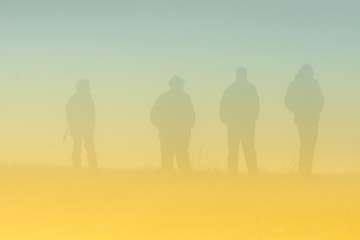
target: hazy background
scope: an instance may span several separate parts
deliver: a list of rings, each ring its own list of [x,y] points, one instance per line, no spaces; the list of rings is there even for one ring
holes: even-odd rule
[[[190,148],[192,161],[195,168],[208,169],[224,168],[226,155],[226,130],[219,120],[218,114],[219,102],[224,89],[235,80],[235,69],[240,66],[248,67],[248,80],[256,85],[260,97],[261,111],[257,126],[256,141],[260,168],[273,171],[288,171],[297,167],[298,139],[292,115],[285,109],[283,101],[287,86],[303,63],[311,63],[325,96],[325,109],[321,116],[319,135],[314,167],[314,171],[327,172],[356,171],[360,169],[360,107],[359,85],[360,43],[360,2],[356,1],[144,1],[93,1],[89,0],[33,1],[0,0],[0,162],[11,163],[70,165],[71,138],[63,145],[62,140],[65,129],[65,106],[69,98],[73,94],[76,81],[82,77],[92,81],[92,90],[97,109],[96,143],[100,166],[125,168],[156,167],[160,166],[157,131],[149,121],[149,112],[156,98],[167,89],[167,81],[175,73],[186,80],[186,91],[191,95],[197,116]]]

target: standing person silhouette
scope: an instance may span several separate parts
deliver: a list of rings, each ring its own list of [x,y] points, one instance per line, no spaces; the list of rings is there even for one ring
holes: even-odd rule
[[[191,131],[195,121],[195,114],[192,102],[188,94],[184,92],[184,80],[176,75],[169,80],[169,85],[170,89],[159,97],[153,106],[150,116],[152,123],[157,127],[159,131],[162,166],[163,170],[170,171],[174,169],[174,158],[175,156],[178,168],[183,171],[190,171],[190,163],[188,150]]]
[[[95,150],[94,141],[95,113],[94,101],[90,92],[90,81],[82,79],[77,82],[76,87],[76,92],[69,100],[67,104],[66,109],[67,120],[69,124],[70,128],[71,135],[73,139],[73,146],[72,159],[73,165],[75,169],[81,169],[81,155],[82,145],[84,142],[87,153],[89,166],[92,170],[97,168],[97,158]]]
[[[298,131],[300,140],[299,173],[304,174],[311,174],[315,147],[317,141],[318,131],[319,115],[323,109],[324,103],[324,98],[318,82],[313,77],[314,73],[311,65],[307,64],[308,65],[303,65],[295,77],[295,80],[290,83],[285,98],[285,105],[289,111],[294,114],[294,118]]]
[[[220,120],[227,125],[228,133],[228,166],[229,172],[233,174],[237,172],[238,162],[239,146],[241,141],[245,157],[247,168],[250,173],[257,173],[258,170],[257,165],[257,158],[255,148],[255,123],[258,118],[259,112],[259,97],[255,86],[247,81],[247,72],[246,68],[241,67],[237,69],[236,81],[229,86],[225,91],[221,100],[220,107]]]

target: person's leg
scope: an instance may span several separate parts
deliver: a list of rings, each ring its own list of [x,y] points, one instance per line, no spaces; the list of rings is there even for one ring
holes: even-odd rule
[[[84,134],[84,140],[86,151],[87,149],[88,162],[90,169],[94,169],[93,170],[97,168],[97,156],[95,151],[94,138],[93,130],[87,130]]]
[[[160,147],[161,153],[162,169],[165,171],[172,171],[174,167],[173,161],[174,157],[173,141],[171,137],[167,136],[164,134],[160,134]]]
[[[299,168],[299,173],[306,174],[310,174],[312,170],[313,160],[315,147],[317,139],[318,133],[318,121],[313,121],[311,122],[305,122],[297,123],[298,131],[299,131],[300,143],[300,147]]]
[[[186,132],[184,133],[180,133],[178,137],[177,138],[175,149],[175,152],[177,164],[180,170],[185,171],[190,171],[190,163],[189,150],[188,152],[189,146],[190,136],[190,132]]]
[[[73,145],[72,158],[73,168],[77,170],[81,168],[81,150],[82,146],[83,136],[80,131],[77,130],[72,128],[71,133],[73,140]]]
[[[228,125],[228,169],[230,173],[235,173],[237,172],[238,164],[238,156],[240,140],[240,135],[239,128],[237,127],[232,126]]]
[[[258,171],[257,163],[257,159],[255,147],[255,122],[249,122],[251,123],[244,124],[241,133],[241,140],[244,153],[247,166],[249,172],[252,173],[257,173]]]

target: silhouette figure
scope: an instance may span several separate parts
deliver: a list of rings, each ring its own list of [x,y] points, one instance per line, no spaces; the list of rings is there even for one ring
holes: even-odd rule
[[[299,173],[309,174],[311,173],[316,142],[317,141],[319,116],[324,106],[324,98],[318,82],[313,77],[314,74],[311,65],[303,65],[295,77],[295,80],[290,83],[285,98],[285,105],[289,111],[293,113],[296,126],[297,126],[300,139],[300,146],[299,169]]]
[[[70,128],[71,135],[73,139],[73,148],[72,159],[73,165],[75,169],[80,169],[81,165],[81,156],[82,144],[84,143],[87,152],[89,167],[92,169],[96,169],[97,165],[97,158],[95,150],[94,141],[95,113],[95,109],[93,100],[92,96],[90,92],[90,84],[88,80],[82,79],[77,82],[76,87],[76,92],[69,100],[67,104],[66,109],[67,120],[69,124]]]
[[[239,146],[241,141],[245,157],[247,168],[250,173],[255,173],[258,171],[257,164],[257,159],[256,152],[254,147],[255,143],[254,134],[255,136],[255,123],[259,114],[259,97],[255,86],[247,81],[247,72],[246,68],[241,67],[237,69],[236,81],[226,89],[221,100],[220,107],[220,120],[227,125],[228,133],[228,168],[231,173],[237,173],[238,162]]]
[[[195,121],[195,114],[192,102],[188,94],[183,91],[184,87],[184,80],[176,75],[169,80],[170,90],[160,96],[155,103],[151,111],[150,117],[153,124],[157,127],[159,131],[162,166],[163,170],[169,171],[174,169],[174,156],[176,159],[177,165],[180,170],[186,171],[190,170],[190,163],[188,150],[191,131]]]

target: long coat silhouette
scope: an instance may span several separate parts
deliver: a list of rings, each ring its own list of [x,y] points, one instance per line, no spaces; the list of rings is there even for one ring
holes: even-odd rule
[[[182,170],[190,170],[190,163],[188,150],[191,131],[195,121],[195,114],[192,102],[188,94],[183,91],[183,80],[177,76],[174,76],[169,82],[170,90],[160,96],[155,103],[151,111],[150,117],[153,124],[157,127],[159,131],[162,164],[163,170],[172,170],[174,167],[174,158],[175,156],[178,167]]]
[[[69,100],[67,104],[66,109],[67,120],[70,126],[71,135],[73,139],[73,148],[72,159],[75,170],[81,168],[81,155],[82,145],[84,142],[87,153],[89,165],[90,168],[95,169],[97,166],[97,157],[95,152],[94,139],[95,115],[95,108],[93,99],[91,93],[90,95],[89,82],[86,80],[79,80],[76,86],[76,92]]]
[[[247,72],[245,68],[239,68],[237,72],[237,80],[226,89],[221,100],[220,107],[220,120],[227,125],[228,131],[228,167],[230,172],[237,172],[239,147],[241,141],[245,157],[248,171],[253,173],[257,171],[257,158],[255,148],[255,122],[258,117],[259,111],[259,98],[255,86],[247,81]]]
[[[297,74],[294,81],[289,84],[285,99],[285,105],[289,111],[294,114],[294,120],[298,130],[300,141],[299,171],[301,173],[311,173],[316,142],[317,142],[318,132],[319,115],[323,109],[324,105],[324,97],[318,82],[313,77],[313,71],[311,65],[304,65]]]

